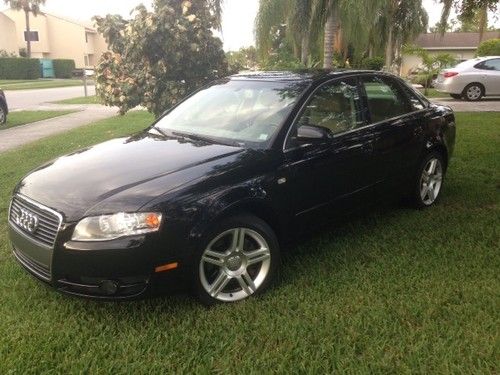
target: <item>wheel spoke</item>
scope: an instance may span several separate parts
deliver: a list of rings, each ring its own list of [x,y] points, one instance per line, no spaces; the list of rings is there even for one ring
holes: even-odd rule
[[[270,253],[269,249],[265,248],[263,248],[250,252],[245,252],[244,254],[246,255],[247,259],[248,265],[251,265],[259,263],[265,261],[265,260],[270,258]]]
[[[427,195],[429,190],[429,186],[428,184],[424,184],[424,185],[421,190],[421,199],[424,200]]]
[[[231,277],[226,274],[227,273],[221,272],[220,273],[216,279],[210,287],[209,291],[208,291],[211,296],[215,298],[219,295],[219,294],[228,283],[231,279]]]
[[[432,159],[430,162],[428,173],[430,175],[434,174],[436,169],[437,161],[436,159]]]
[[[251,277],[248,273],[249,272],[245,272],[245,273],[237,277],[238,282],[240,285],[243,291],[248,295],[252,294],[255,292],[256,288],[254,283]]]
[[[435,194],[434,187],[429,187],[428,193],[429,199],[432,203],[435,199]]]
[[[224,265],[224,254],[210,250],[206,250],[204,254],[203,255],[202,259],[204,262],[212,264],[221,267]]]
[[[232,241],[230,251],[243,251],[244,246],[245,234],[245,229],[243,228],[237,228],[232,231]]]

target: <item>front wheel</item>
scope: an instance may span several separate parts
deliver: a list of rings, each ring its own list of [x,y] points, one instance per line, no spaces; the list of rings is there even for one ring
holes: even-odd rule
[[[195,287],[198,298],[205,304],[210,305],[220,302],[236,302],[247,298],[252,295],[259,294],[266,290],[275,278],[278,272],[280,264],[279,244],[273,231],[266,223],[257,217],[244,215],[230,218],[222,222],[213,229],[205,239],[203,248],[198,254],[195,282]]]
[[[0,104],[0,125],[2,125],[6,123],[7,119],[6,111],[4,107],[3,107],[1,103]]]
[[[421,208],[431,206],[438,198],[441,191],[445,171],[443,157],[439,152],[432,152],[424,158],[417,172],[414,185],[414,190],[412,194],[413,201],[416,207]]]

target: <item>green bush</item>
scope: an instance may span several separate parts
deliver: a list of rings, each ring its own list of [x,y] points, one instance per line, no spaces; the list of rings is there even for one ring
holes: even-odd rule
[[[482,42],[479,46],[477,50],[477,56],[499,56],[500,54],[500,38],[497,38]]]
[[[19,58],[9,57],[7,58],[0,58],[0,79],[37,79],[41,77],[40,67],[40,63],[39,59]]]
[[[373,57],[371,58],[366,58],[362,60],[361,67],[363,69],[374,70],[378,71],[382,69],[385,63],[385,61],[383,57]]]
[[[75,69],[75,61],[70,59],[53,59],[53,65],[56,79],[57,78],[71,78],[72,74]]]

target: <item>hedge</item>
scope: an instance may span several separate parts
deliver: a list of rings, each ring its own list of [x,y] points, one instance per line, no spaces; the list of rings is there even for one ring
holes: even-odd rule
[[[29,58],[0,58],[0,79],[37,79],[41,77],[40,67],[40,63],[39,59]]]
[[[366,58],[362,60],[361,67],[363,69],[373,70],[378,71],[383,69],[385,63],[385,59],[382,57],[373,57],[371,58]]]
[[[53,59],[53,65],[56,79],[57,78],[71,78],[72,74],[75,69],[75,61],[70,59]]]
[[[499,56],[500,54],[500,38],[496,39],[492,39],[487,41],[482,42],[479,46],[477,50],[477,55],[480,56]]]

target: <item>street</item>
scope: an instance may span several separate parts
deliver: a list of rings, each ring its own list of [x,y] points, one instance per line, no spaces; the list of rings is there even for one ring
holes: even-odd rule
[[[45,103],[59,101],[61,100],[84,96],[84,90],[83,86],[74,86],[72,87],[67,87],[43,89],[25,90],[5,91],[5,93],[10,111],[15,110],[36,110]],[[88,95],[95,95],[95,86],[88,86]]]

